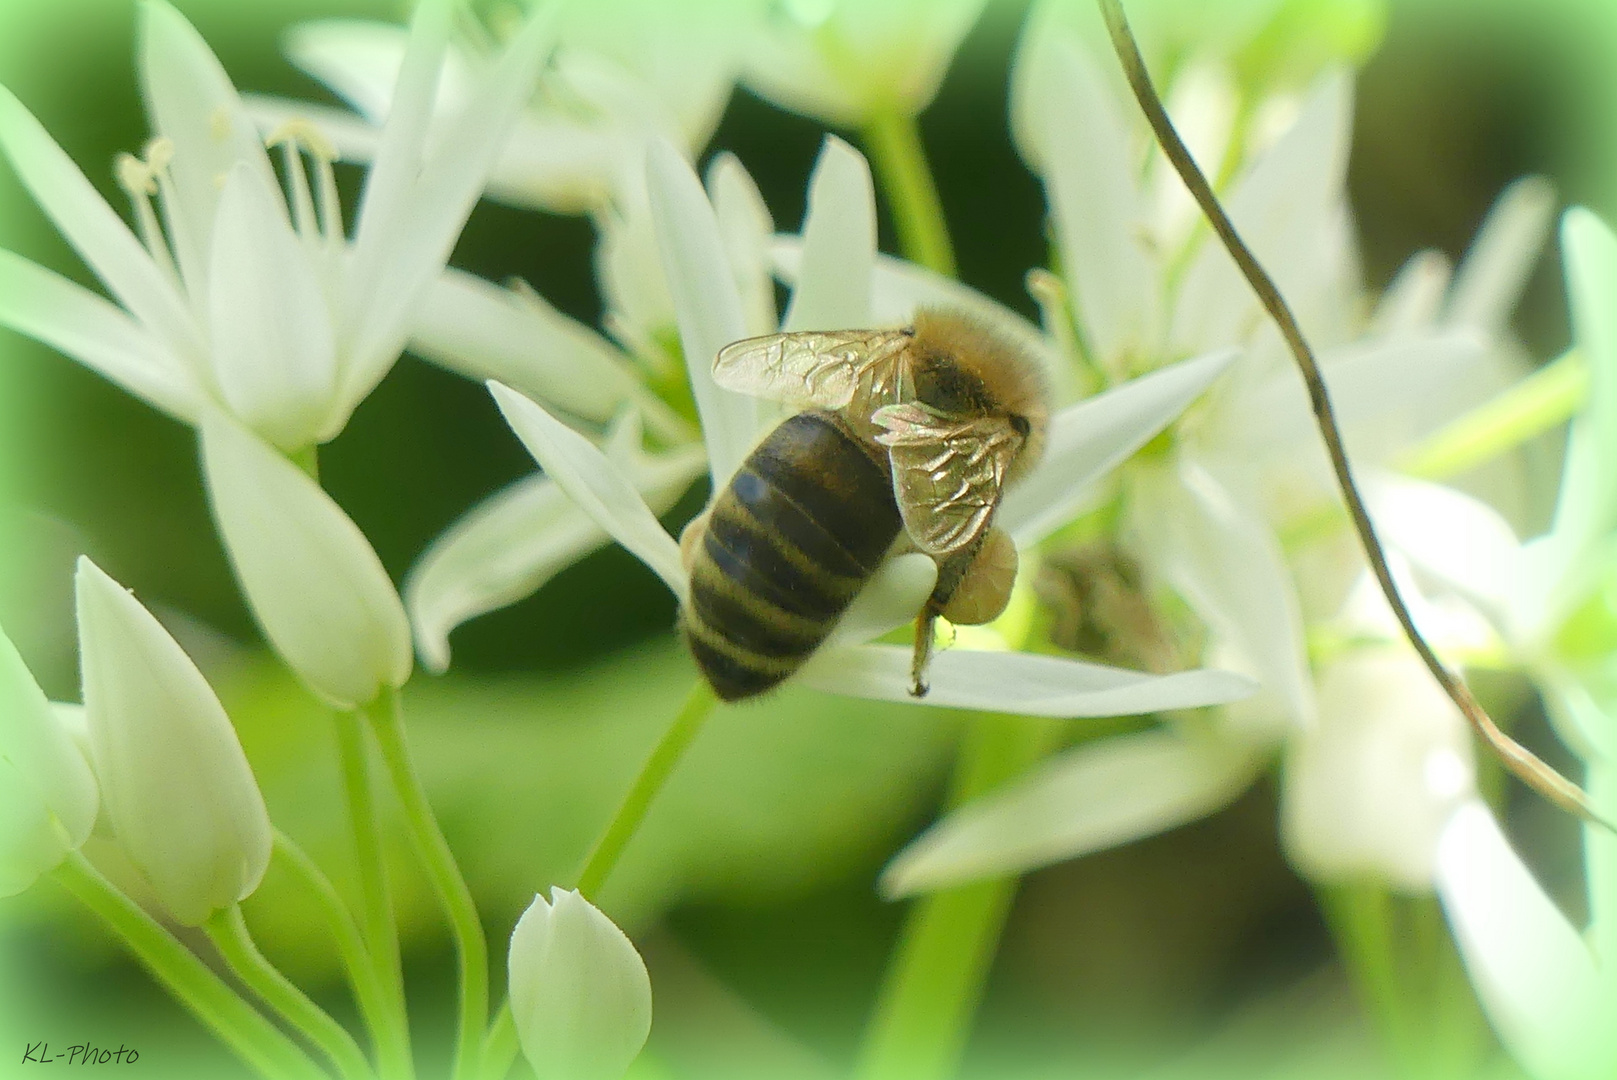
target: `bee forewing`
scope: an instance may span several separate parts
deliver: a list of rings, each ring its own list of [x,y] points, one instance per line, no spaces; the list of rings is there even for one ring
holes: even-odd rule
[[[961,418],[940,414],[915,401],[881,408],[872,419],[886,431],[876,439],[889,449],[895,498],[908,534],[919,550],[934,556],[947,555],[969,546],[991,522],[1001,494],[1006,473],[1021,440],[1006,417]]]
[[[715,383],[727,389],[767,399],[840,410],[851,402],[863,375],[875,366],[892,359],[910,342],[907,330],[854,330],[850,331],[809,331],[778,334],[740,340],[724,347],[718,353],[712,370]]]

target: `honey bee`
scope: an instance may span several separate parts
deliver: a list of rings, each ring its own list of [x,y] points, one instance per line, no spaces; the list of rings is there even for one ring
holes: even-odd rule
[[[713,378],[725,388],[805,408],[780,424],[753,449],[728,485],[680,537],[691,588],[680,618],[682,634],[705,677],[721,699],[736,700],[762,693],[792,675],[820,645],[886,557],[911,549],[930,555],[939,567],[935,586],[917,617],[910,693],[923,697],[937,618],[973,625],[995,619],[1008,602],[1018,563],[1014,542],[993,524],[1003,491],[1036,463],[1042,451],[1048,408],[1042,374],[1031,360],[987,326],[954,310],[920,309],[909,328],[782,333],[737,341],[718,351]]]

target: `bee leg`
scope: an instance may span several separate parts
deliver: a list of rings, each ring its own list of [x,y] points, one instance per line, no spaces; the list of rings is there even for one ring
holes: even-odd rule
[[[939,560],[937,578],[932,592],[916,620],[916,633],[911,676],[911,695],[918,698],[926,695],[928,691],[925,675],[934,651],[935,625],[964,580],[982,544],[980,540]]]
[[[925,697],[930,690],[925,678],[925,673],[932,657],[935,635],[935,625],[938,613],[929,602],[916,619],[916,631],[912,666],[910,695],[917,698]]]

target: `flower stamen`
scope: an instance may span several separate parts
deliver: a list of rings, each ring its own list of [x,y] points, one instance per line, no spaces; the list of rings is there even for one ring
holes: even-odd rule
[[[173,155],[173,142],[164,138],[154,138],[147,144],[144,157],[138,158],[128,153],[120,153],[115,160],[116,180],[129,196],[141,242],[157,264],[177,287],[181,284],[167,236],[153,206],[153,195],[158,196],[158,203],[166,202],[167,194],[165,181],[168,167]]]
[[[303,118],[293,118],[275,129],[264,139],[267,147],[279,146],[283,152],[284,167],[292,194],[294,222],[300,235],[307,239],[321,234],[329,242],[335,242],[342,237],[341,207],[334,175],[335,147],[313,123]],[[304,152],[314,162],[316,182],[313,194],[303,158]]]

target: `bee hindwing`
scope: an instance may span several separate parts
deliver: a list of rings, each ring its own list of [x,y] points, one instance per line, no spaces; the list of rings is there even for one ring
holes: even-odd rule
[[[851,402],[863,378],[879,366],[894,364],[912,339],[910,330],[854,330],[846,331],[809,331],[775,334],[741,340],[721,348],[713,365],[714,382],[726,389],[788,403],[840,410]],[[876,371],[876,382],[890,381]]]
[[[880,408],[872,419],[886,431],[876,437],[889,450],[895,499],[910,537],[920,550],[932,556],[948,555],[971,544],[990,523],[999,500],[1008,468],[1022,440],[1005,416],[958,417],[942,414],[916,401]]]

